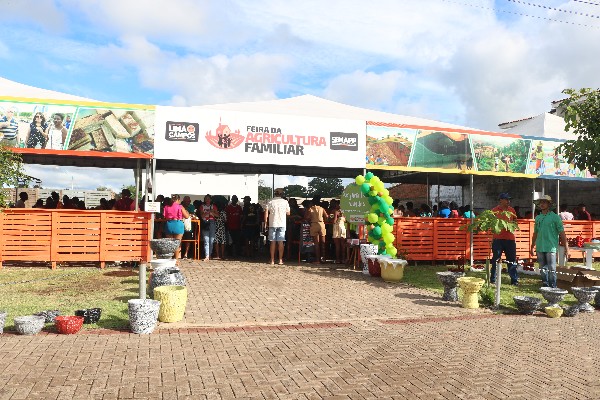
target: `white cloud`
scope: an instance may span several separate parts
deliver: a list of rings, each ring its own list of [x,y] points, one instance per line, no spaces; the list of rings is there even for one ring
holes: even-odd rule
[[[18,0],[8,1],[2,1],[2,8],[3,20],[6,21],[11,19],[24,20],[34,24],[51,33],[64,33],[67,27],[67,22],[65,14],[59,10],[54,0]]]
[[[83,190],[94,190],[98,187],[104,186],[109,188],[116,192],[120,191],[123,186],[135,184],[133,171],[120,169],[98,168],[72,167],[48,165],[43,165],[27,164],[25,167],[26,174],[42,180],[42,187],[50,189],[62,189],[71,188]]]

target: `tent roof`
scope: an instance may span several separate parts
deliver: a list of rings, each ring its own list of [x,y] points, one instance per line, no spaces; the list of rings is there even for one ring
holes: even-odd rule
[[[69,94],[35,87],[19,83],[0,77],[0,92],[1,96],[14,97],[41,98],[42,99],[85,101],[96,101],[94,100]]]
[[[290,98],[266,101],[231,103],[200,106],[200,108],[222,110],[279,114],[345,119],[373,121],[444,128],[450,128],[474,130],[475,129],[466,127],[423,118],[407,116],[379,111],[348,105],[311,95],[303,95]]]

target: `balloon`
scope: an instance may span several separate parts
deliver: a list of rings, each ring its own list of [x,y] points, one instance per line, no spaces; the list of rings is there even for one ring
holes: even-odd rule
[[[386,222],[380,222],[379,224],[384,232],[391,232],[393,227]]]
[[[393,198],[388,195],[383,197],[385,201],[388,205],[391,205],[393,202]]]
[[[374,177],[374,174],[371,172],[369,172],[365,174],[365,179],[368,181]]]
[[[382,237],[383,237],[383,239],[386,244],[390,244],[393,243],[394,239],[394,236],[388,232],[386,233],[384,233]]]
[[[372,213],[370,213],[369,215],[368,213],[367,219],[370,223],[374,223],[376,222],[378,218],[376,214]]]
[[[382,191],[383,195],[384,196],[388,196],[389,194],[389,190],[384,188]]]
[[[394,219],[392,217],[388,217],[386,222],[391,226],[393,227],[394,223]]]
[[[370,178],[370,183],[373,184],[380,182],[381,182],[380,178],[374,175]]]
[[[377,192],[374,190],[370,190],[368,193],[369,195],[374,197],[377,196]]]
[[[377,212],[380,208],[380,206],[378,202],[377,203],[377,198],[372,196],[369,196],[367,199],[368,203],[372,205],[377,207]]]
[[[382,205],[380,201],[379,204],[380,212],[384,214],[386,218],[389,216],[389,209],[387,205],[388,204]],[[384,201],[383,201],[384,203],[386,202]]]
[[[355,183],[358,185],[362,185],[365,181],[365,177],[361,175],[358,175],[355,179]]]
[[[361,192],[365,195],[367,195],[371,189],[370,190],[370,185],[368,183],[364,183],[362,184],[361,185]]]
[[[378,212],[379,208],[379,204],[376,204],[374,201],[373,204],[372,203],[370,211],[374,213],[377,212]]]
[[[393,249],[388,250],[388,254],[389,254],[393,257],[391,258],[395,258],[397,253],[397,249],[395,248],[391,248]]]
[[[372,232],[373,236],[377,238],[381,237],[382,232],[380,227],[379,226],[375,226],[371,232]]]

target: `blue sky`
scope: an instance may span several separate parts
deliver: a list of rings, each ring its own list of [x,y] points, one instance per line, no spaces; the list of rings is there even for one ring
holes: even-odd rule
[[[348,104],[495,131],[499,123],[536,115],[549,110],[551,101],[562,98],[561,90],[570,87],[600,87],[600,6],[577,1],[439,0],[373,0],[288,1],[274,0],[150,0],[143,2],[128,0],[3,0],[3,19],[0,29],[0,76],[17,82],[103,101],[183,106],[285,98],[306,93]],[[277,187],[290,181],[282,177]]]

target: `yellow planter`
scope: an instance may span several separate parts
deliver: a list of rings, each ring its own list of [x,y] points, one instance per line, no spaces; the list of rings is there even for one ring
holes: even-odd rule
[[[391,283],[397,283],[401,281],[403,277],[404,273],[404,268],[407,264],[406,260],[386,258],[380,258],[379,261],[381,272],[381,276],[384,281]]]
[[[182,320],[184,315],[187,301],[187,287],[183,286],[161,286],[154,289],[154,299],[160,301],[160,306],[158,318],[159,322],[177,322]]]
[[[561,317],[563,313],[563,309],[560,307],[545,307],[545,311],[548,316],[552,318],[556,318]]]
[[[462,307],[472,309],[479,308],[478,299],[478,295],[479,291],[484,284],[484,280],[480,278],[472,277],[462,277],[457,279],[458,284],[461,289],[463,294],[462,301]]]

